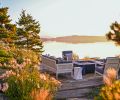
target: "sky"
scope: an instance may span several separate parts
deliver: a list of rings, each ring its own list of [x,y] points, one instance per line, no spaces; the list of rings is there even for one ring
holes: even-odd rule
[[[87,35],[91,36],[95,35],[102,36],[106,34],[110,29],[109,27],[111,24],[112,23],[116,21],[120,22],[120,0],[0,0],[1,2],[1,7],[9,7],[9,14],[11,18],[13,21],[11,22],[15,23],[18,19],[20,16],[21,10],[24,9],[33,16],[33,18],[40,22],[41,28],[40,36],[47,36],[56,37],[60,36],[77,35]]]

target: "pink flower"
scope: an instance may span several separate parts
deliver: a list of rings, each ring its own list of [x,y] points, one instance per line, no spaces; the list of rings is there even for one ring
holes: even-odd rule
[[[1,74],[0,79],[3,79],[5,77],[2,75]]]
[[[23,64],[18,65],[19,70],[20,69],[23,69],[26,64],[25,63]]]
[[[8,83],[3,83],[3,86],[2,91],[5,92],[8,88],[8,86],[9,88]]]

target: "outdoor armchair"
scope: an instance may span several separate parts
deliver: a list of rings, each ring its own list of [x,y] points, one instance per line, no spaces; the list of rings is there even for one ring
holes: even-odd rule
[[[98,67],[96,63],[96,67],[95,67],[95,74],[103,75],[105,73],[108,68],[114,68],[116,71],[117,72],[117,75],[118,75],[118,72],[120,67],[120,59],[118,57],[108,57],[106,58],[106,61],[104,65],[99,65]],[[117,77],[118,77],[118,76]]]

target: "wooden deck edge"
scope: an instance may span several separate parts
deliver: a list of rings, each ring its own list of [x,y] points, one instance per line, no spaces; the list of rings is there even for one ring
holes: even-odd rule
[[[74,90],[79,89],[90,88],[97,87],[103,85],[103,83],[99,84],[90,86],[78,87],[65,89],[60,89],[57,91],[63,91]]]
[[[74,98],[81,98],[89,96],[88,95],[92,90],[92,88],[87,88],[89,89],[83,88],[85,89],[77,89],[73,90],[63,91],[57,92],[55,98],[57,99],[61,99]]]

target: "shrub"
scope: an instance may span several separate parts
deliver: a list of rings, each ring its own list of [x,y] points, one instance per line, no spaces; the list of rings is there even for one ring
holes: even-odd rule
[[[91,92],[89,93],[88,94],[88,98],[94,98],[96,95],[97,97],[101,89],[101,86],[99,86],[97,87],[92,88]]]
[[[72,58],[74,60],[79,60],[79,56],[75,53],[73,53]]]
[[[10,51],[11,55],[12,55],[10,59],[6,62],[0,63],[0,68],[6,68],[6,72],[0,76],[0,80],[3,84],[4,85],[0,84],[0,90],[6,94],[9,98],[11,100],[42,100],[41,97],[45,94],[47,93],[47,95],[44,95],[44,98],[47,98],[45,97],[52,99],[54,96],[55,90],[56,92],[58,85],[59,87],[59,82],[53,78],[46,74],[41,74],[38,69],[39,64],[40,60],[37,54],[34,52],[30,50],[20,49],[12,48]],[[4,49],[5,53],[7,50],[8,49]]]
[[[6,48],[1,45],[0,46],[0,63],[7,63],[12,57],[12,53],[9,49],[9,47],[6,47]]]
[[[23,62],[24,59],[30,59],[32,64],[35,65],[33,64],[38,64],[40,61],[40,57],[38,56],[41,56],[31,50],[21,49],[17,49],[17,48],[11,51],[14,52],[14,58],[19,61],[22,62]]]
[[[116,80],[116,71],[112,68],[111,68],[107,70],[105,75],[104,76],[104,80],[105,86],[102,87],[100,91],[99,96],[95,97],[95,100],[120,100],[120,80]]]
[[[11,100],[43,100],[41,99],[40,98],[40,97],[42,97],[44,92],[48,92],[46,96],[44,95],[45,97],[50,98],[52,99],[55,92],[56,91],[59,84],[59,82],[53,78],[46,74],[41,74],[36,67],[32,66],[31,65],[31,61],[29,59],[25,59],[23,63],[22,64],[18,64],[16,60],[14,59],[11,60],[13,61],[10,61],[11,66],[10,66],[12,70],[10,70],[6,71],[6,73],[0,76],[0,78],[4,80],[5,81],[7,85],[5,85],[5,86],[1,88],[1,91],[5,92],[5,93],[10,99]],[[39,98],[39,99],[35,99],[37,98],[39,97]]]

